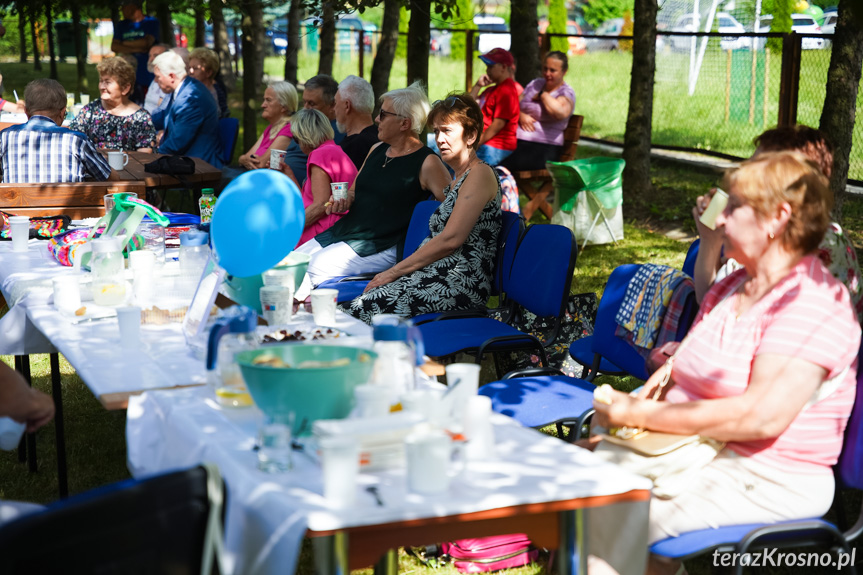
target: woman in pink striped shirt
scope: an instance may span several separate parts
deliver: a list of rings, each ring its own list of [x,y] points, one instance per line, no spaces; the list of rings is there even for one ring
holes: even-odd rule
[[[713,286],[705,296],[696,322],[675,360],[670,383],[663,401],[648,400],[665,370],[660,370],[648,380],[638,398],[614,391],[611,404],[596,404],[596,423],[603,426],[628,426],[681,434],[698,434],[726,442],[726,448],[699,474],[686,491],[670,499],[651,501],[649,542],[708,527],[789,520],[822,516],[830,508],[835,484],[831,470],[841,450],[844,430],[854,401],[860,329],[846,288],[827,271],[815,253],[830,221],[831,197],[827,180],[816,165],[797,152],[763,153],[727,175],[723,187],[729,193],[729,204],[717,220],[727,254],[744,266]],[[675,573],[677,565],[651,558],[649,573]]]

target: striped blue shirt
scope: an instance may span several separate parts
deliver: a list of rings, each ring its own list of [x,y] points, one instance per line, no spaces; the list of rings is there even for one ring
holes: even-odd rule
[[[9,127],[0,133],[0,163],[4,183],[47,183],[80,182],[86,179],[98,181],[107,180],[111,173],[109,165],[84,134],[57,125],[47,117],[37,115],[31,117],[27,123]]]

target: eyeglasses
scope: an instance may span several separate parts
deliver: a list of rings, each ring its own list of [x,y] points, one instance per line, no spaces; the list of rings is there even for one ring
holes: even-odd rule
[[[389,112],[382,109],[380,109],[379,114],[379,115],[382,120],[389,116],[398,117],[404,117],[401,115],[393,112]]]
[[[458,97],[454,96],[450,96],[444,100],[436,100],[432,105],[433,108],[441,104],[445,105],[448,108],[453,108],[457,104],[465,104]]]

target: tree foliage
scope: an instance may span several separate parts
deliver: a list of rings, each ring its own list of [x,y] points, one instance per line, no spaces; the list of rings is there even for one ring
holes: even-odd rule
[[[634,8],[634,0],[592,0],[584,6],[584,17],[587,22],[595,28],[599,26],[606,21],[615,18],[623,18],[625,11],[631,14]]]
[[[446,22],[449,27],[456,29],[469,29],[476,30],[478,26],[473,22],[474,10],[474,6],[472,0],[456,0],[455,14],[450,18]],[[451,57],[456,60],[463,61],[466,54],[466,33],[460,32],[456,32],[451,35],[450,43]]]
[[[547,31],[551,34],[567,34],[566,28],[567,16],[565,2],[564,0],[549,0],[549,25]],[[565,53],[569,50],[568,38],[561,36],[556,36],[551,38],[551,50],[556,50]]]

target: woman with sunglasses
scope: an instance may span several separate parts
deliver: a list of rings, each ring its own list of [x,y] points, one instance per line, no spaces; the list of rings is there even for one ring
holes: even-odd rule
[[[403,243],[414,207],[418,203],[432,196],[439,200],[444,200],[443,190],[449,182],[449,174],[440,159],[420,141],[419,136],[425,124],[430,105],[419,82],[408,87],[390,91],[382,95],[380,111],[377,119],[379,143],[372,147],[345,199],[337,200],[331,197],[327,207],[327,214],[349,212],[331,227],[299,247],[297,251],[312,255],[306,279],[297,291],[296,298],[302,300],[308,296],[311,287],[333,278],[368,273],[377,273],[396,264],[398,244]]]
[[[490,293],[492,271],[501,224],[501,198],[499,182],[493,168],[476,157],[483,130],[483,115],[477,103],[468,94],[458,94],[434,103],[427,122],[434,128],[435,137],[442,158],[454,172],[454,176],[443,191],[445,198],[429,220],[430,235],[415,253],[375,276],[362,295],[346,305],[347,311],[368,324],[375,314],[388,313],[410,317],[429,312],[485,307]]]

